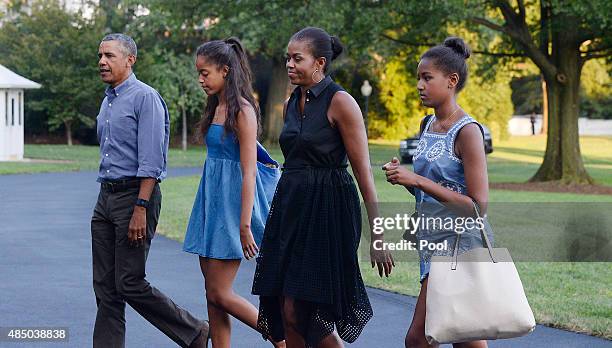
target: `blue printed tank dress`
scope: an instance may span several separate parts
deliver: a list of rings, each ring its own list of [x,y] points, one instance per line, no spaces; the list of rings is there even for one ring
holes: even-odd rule
[[[467,114],[453,124],[447,133],[436,133],[429,130],[432,123],[436,118],[434,114],[429,120],[425,126],[417,147],[413,156],[413,167],[416,174],[423,176],[453,191],[467,196],[467,189],[465,179],[463,161],[455,155],[454,146],[457,135],[464,126],[471,123],[477,123],[484,137],[483,127],[474,119]],[[419,248],[420,272],[420,282],[422,283],[429,274],[431,258],[434,255],[452,256],[456,239],[458,235],[454,230],[445,230],[437,227],[435,230],[417,229],[416,236],[419,241],[426,240],[430,243],[442,243],[447,240],[448,249],[432,251],[426,248]],[[419,216],[449,218],[453,219],[458,216],[437,200],[421,190],[415,188],[416,208]],[[482,247],[482,239],[478,228],[464,230],[459,241],[459,254],[477,247]],[[485,218],[484,223],[488,238],[493,243],[492,230]]]

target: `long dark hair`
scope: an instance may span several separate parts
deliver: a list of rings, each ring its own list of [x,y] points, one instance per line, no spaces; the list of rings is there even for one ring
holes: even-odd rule
[[[257,103],[254,98],[252,86],[252,74],[246,53],[240,41],[234,37],[223,40],[216,40],[207,42],[198,47],[196,53],[196,57],[205,57],[208,62],[215,64],[219,68],[227,65],[229,70],[225,79],[224,91],[227,105],[227,112],[224,127],[226,132],[232,131],[237,135],[237,118],[242,106],[245,106],[241,98],[245,98],[253,108],[256,114],[258,131],[259,135],[260,115],[260,111]],[[203,116],[199,124],[200,134],[205,136],[213,120],[216,107],[219,105],[219,97],[216,95],[208,96]]]

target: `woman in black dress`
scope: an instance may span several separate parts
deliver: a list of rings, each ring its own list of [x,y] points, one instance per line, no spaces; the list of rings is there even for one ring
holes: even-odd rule
[[[287,347],[342,347],[341,339],[348,342],[355,341],[373,314],[360,273],[357,254],[361,230],[361,218],[359,198],[353,179],[347,169],[349,159],[367,209],[370,222],[377,216],[377,198],[370,164],[366,132],[359,107],[355,100],[327,75],[329,65],[343,50],[339,40],[318,28],[305,28],[292,36],[287,49],[286,65],[290,81],[297,86],[285,104],[283,129],[279,139],[285,160],[283,171],[271,206],[257,263],[252,293],[260,296],[258,327],[264,336],[279,341],[286,338]],[[394,264],[388,253],[373,255],[372,266],[378,265],[379,274],[388,276]]]

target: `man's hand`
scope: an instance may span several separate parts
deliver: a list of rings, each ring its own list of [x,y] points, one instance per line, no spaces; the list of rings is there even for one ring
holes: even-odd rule
[[[137,247],[144,245],[146,237],[146,209],[139,206],[135,206],[133,214],[129,224],[128,235],[128,240],[130,244]]]

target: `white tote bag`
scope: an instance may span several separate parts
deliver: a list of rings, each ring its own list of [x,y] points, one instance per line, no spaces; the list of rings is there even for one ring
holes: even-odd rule
[[[432,256],[427,289],[425,331],[426,339],[430,344],[454,343],[481,340],[490,340],[523,336],[533,331],[536,325],[532,311],[529,305],[519,276],[509,252],[506,248],[492,248],[484,229],[480,229],[484,247],[470,250],[458,255],[460,233],[456,241],[453,256]],[[481,218],[475,202],[474,207],[478,218]]]

